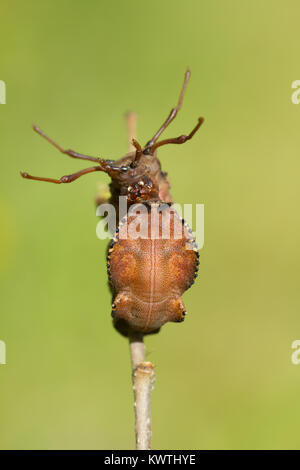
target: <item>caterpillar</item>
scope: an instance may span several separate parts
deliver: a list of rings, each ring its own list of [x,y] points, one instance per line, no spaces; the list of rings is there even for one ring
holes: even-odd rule
[[[33,126],[34,130],[64,154],[76,159],[91,161],[95,165],[57,179],[33,176],[25,172],[21,172],[21,176],[26,179],[49,182],[59,184],[71,183],[83,175],[98,171],[106,172],[111,177],[109,202],[116,208],[116,214],[119,214],[119,196],[125,197],[127,202],[127,210],[117,218],[117,226],[107,250],[107,269],[112,298],[112,317],[115,328],[124,336],[130,336],[136,333],[145,335],[158,332],[166,322],[181,322],[185,319],[186,311],[181,296],[194,282],[199,268],[199,254],[189,226],[175,211],[170,210],[173,200],[170,191],[170,184],[167,173],[162,171],[161,164],[157,156],[157,150],[164,145],[173,144],[183,144],[191,139],[205,120],[200,116],[196,125],[189,134],[173,138],[160,139],[162,134],[174,119],[181,108],[187,84],[190,78],[190,71],[187,69],[177,104],[151,139],[142,147],[136,139],[132,139],[133,150],[118,160],[107,160],[78,153],[73,150],[65,150],[37,126]],[[143,220],[146,224],[146,237],[140,238],[131,235],[130,228],[132,223],[136,225],[136,215],[130,209],[138,206],[143,210]],[[161,236],[167,227],[169,237]],[[155,221],[156,237],[152,236]]]

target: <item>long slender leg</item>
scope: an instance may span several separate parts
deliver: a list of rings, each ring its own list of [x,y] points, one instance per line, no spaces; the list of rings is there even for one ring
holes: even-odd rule
[[[182,135],[178,137],[174,138],[166,139],[156,143],[151,149],[152,154],[157,148],[167,144],[182,144],[191,139],[200,127],[202,124],[204,120],[202,117],[198,119],[198,123],[194,128],[189,135]]]
[[[80,177],[86,174],[97,171],[103,171],[103,170],[100,166],[97,166],[93,167],[87,168],[73,174],[64,176],[59,179],[55,179],[49,178],[40,177],[32,176],[25,172],[21,172],[21,176],[24,178],[34,180],[40,181],[49,182],[57,184],[66,183],[70,183],[74,181]]]
[[[67,155],[73,158],[92,161],[94,162],[98,162],[99,158],[94,157],[81,154],[74,151],[70,149],[65,150],[58,144],[41,130],[38,126],[33,125],[33,129],[40,135],[44,138],[51,144],[55,147],[62,153]]]
[[[135,158],[133,162],[130,164],[131,168],[133,168],[137,166],[138,162],[140,159],[143,153],[143,151],[141,145],[134,139],[132,139],[132,144],[133,146],[136,150]]]
[[[189,69],[187,69],[185,73],[185,76],[183,85],[180,94],[177,106],[172,109],[169,115],[165,121],[150,141],[146,144],[146,148],[150,147],[154,146],[153,145],[158,139],[162,133],[174,119],[181,108],[184,96],[185,91],[191,74]]]

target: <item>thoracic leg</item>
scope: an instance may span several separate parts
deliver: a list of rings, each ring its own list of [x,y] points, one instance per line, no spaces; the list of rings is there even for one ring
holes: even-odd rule
[[[92,161],[94,162],[98,162],[100,158],[85,155],[74,151],[70,149],[65,150],[51,138],[46,134],[37,126],[34,125],[33,128],[36,132],[44,138],[62,153],[67,155],[73,158]]]

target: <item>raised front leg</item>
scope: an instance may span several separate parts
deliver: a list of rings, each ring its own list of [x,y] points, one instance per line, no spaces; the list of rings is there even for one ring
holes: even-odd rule
[[[171,111],[167,118],[159,129],[155,134],[151,140],[147,143],[145,147],[148,148],[148,147],[152,147],[157,140],[164,131],[175,118],[179,110],[181,109],[184,96],[186,88],[187,85],[191,74],[189,69],[187,69],[185,74],[184,81],[180,94],[177,106],[173,107]]]
[[[159,142],[158,142],[151,147],[151,153],[152,153],[159,147],[169,144],[182,144],[191,139],[198,130],[204,121],[204,118],[200,117],[197,124],[191,132],[187,135],[183,135],[179,136],[180,137],[166,139]]]
[[[44,138],[62,153],[67,155],[73,158],[97,162],[99,161],[99,158],[85,155],[74,151],[70,149],[65,150],[51,138],[42,131],[38,126],[34,125],[33,124],[33,128],[35,132],[36,132]]]

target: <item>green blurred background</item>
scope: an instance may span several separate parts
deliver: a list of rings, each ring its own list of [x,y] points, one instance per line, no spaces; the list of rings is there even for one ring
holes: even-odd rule
[[[176,101],[187,64],[191,68],[192,76],[181,113],[165,135],[173,137],[191,131],[199,114],[207,120],[193,140],[183,146],[166,146],[158,153],[164,169],[169,172],[175,200],[180,203],[205,203],[205,246],[201,253],[200,275],[197,284],[183,296],[189,314],[184,324],[167,324],[158,335],[146,339],[148,358],[156,364],[157,381],[153,396],[153,448],[158,449],[194,449],[299,448],[299,406],[300,366],[291,364],[291,341],[300,338],[299,249],[300,216],[299,153],[300,105],[291,104],[291,82],[300,78],[299,49],[299,2],[269,0],[157,1],[14,1],[2,0],[0,26],[0,79],[7,83],[7,105],[0,105],[0,134],[1,169],[0,206],[1,218],[0,253],[1,297],[0,339],[7,344],[7,365],[0,365],[0,447],[4,449],[93,448],[125,449],[134,447],[134,421],[128,343],[112,328],[105,264],[106,241],[97,240],[95,232],[97,221],[93,200],[99,184],[109,181],[105,174],[91,174],[72,184],[59,186],[22,180],[18,170],[56,178],[86,166],[62,155],[30,129],[33,121],[65,147],[93,155],[116,159],[128,151],[123,113],[131,108],[139,113],[138,138],[144,143],[151,137]]]

